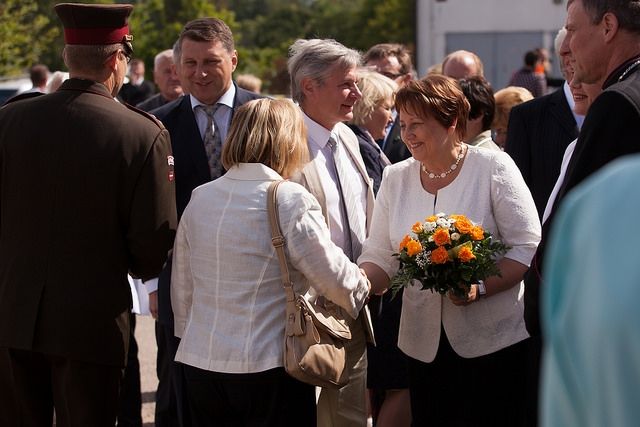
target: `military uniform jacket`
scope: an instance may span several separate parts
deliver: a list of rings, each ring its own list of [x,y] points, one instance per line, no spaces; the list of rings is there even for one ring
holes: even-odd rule
[[[55,93],[13,103],[0,109],[0,293],[0,347],[30,350],[94,363],[124,366],[129,338],[129,316],[131,297],[127,273],[144,280],[157,276],[161,270],[172,242],[176,226],[175,198],[169,134],[159,122],[141,112],[135,112],[116,102],[104,85],[85,80],[69,79]]]

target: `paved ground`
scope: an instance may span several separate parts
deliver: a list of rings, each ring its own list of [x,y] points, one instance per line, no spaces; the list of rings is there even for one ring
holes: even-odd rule
[[[154,329],[155,322],[151,316],[138,316],[135,333],[139,348],[139,358],[141,374],[141,380],[142,400],[143,404],[142,409],[143,427],[154,427],[155,393],[157,387],[156,364],[156,356],[157,350],[156,346]]]

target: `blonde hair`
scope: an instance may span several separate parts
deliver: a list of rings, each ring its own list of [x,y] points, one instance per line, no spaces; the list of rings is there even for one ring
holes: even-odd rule
[[[496,104],[494,118],[491,126],[493,129],[500,128],[507,129],[510,111],[515,106],[534,98],[530,91],[523,87],[509,86],[496,92],[494,96]]]
[[[276,99],[265,98],[251,101],[241,106],[234,114],[230,130],[223,148],[221,159],[226,170],[240,163],[261,163],[269,167],[285,178],[290,176],[296,171],[302,168],[308,160],[308,151],[306,137],[306,129],[300,109],[288,99]]]
[[[432,117],[442,126],[446,128],[456,124],[455,131],[459,139],[463,140],[470,108],[470,105],[457,81],[444,75],[432,74],[420,80],[413,80],[397,92],[396,99],[396,110],[409,112],[423,118]]]
[[[361,126],[369,120],[375,108],[384,102],[389,99],[393,100],[395,93],[398,89],[397,83],[382,74],[364,69],[359,69],[357,74],[358,76],[358,86],[362,94],[362,98],[355,103],[353,110],[353,118],[351,122],[356,125]]]

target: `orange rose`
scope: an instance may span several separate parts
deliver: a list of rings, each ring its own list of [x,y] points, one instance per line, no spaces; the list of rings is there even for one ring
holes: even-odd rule
[[[407,252],[409,256],[414,256],[416,255],[422,251],[422,247],[419,241],[414,240],[410,239],[406,246],[407,248]]]
[[[449,218],[454,219],[457,221],[460,220],[464,221],[468,221],[468,219],[465,215],[453,214],[449,216],[451,217]]]
[[[470,261],[471,260],[476,258],[471,249],[467,246],[463,246],[458,253],[458,258],[461,262],[465,263]]]
[[[407,244],[411,239],[409,235],[405,235],[400,243],[399,247],[399,251],[402,251],[407,245]]]
[[[431,261],[435,264],[443,264],[449,261],[449,258],[447,250],[443,247],[441,246],[431,252]]]
[[[470,233],[471,229],[472,229],[473,225],[466,217],[462,217],[464,218],[457,219],[455,223],[454,224],[455,228],[462,234],[466,234]]]
[[[437,216],[433,215],[428,217],[424,220],[427,222],[436,222],[437,218]]]
[[[434,232],[433,237],[434,243],[439,246],[440,246],[451,243],[449,231],[447,229],[439,228]]]
[[[416,222],[412,227],[412,231],[416,234],[418,234],[422,232],[423,230],[423,226],[421,222]]]
[[[471,236],[473,240],[480,240],[484,239],[484,231],[482,227],[480,226],[473,226],[471,230]]]

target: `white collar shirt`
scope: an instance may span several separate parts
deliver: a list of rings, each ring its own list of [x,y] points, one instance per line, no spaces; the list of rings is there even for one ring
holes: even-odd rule
[[[345,229],[346,220],[341,204],[338,186],[338,178],[335,171],[333,156],[328,141],[332,135],[337,141],[339,138],[336,133],[328,130],[303,113],[305,123],[308,131],[307,137],[311,161],[316,163],[326,201],[327,218],[332,240],[336,245],[345,250],[349,240],[347,236],[350,231]],[[341,155],[349,159],[346,164],[350,165],[349,176],[351,187],[358,194],[363,213],[366,213],[367,193],[367,188],[350,155],[349,156],[344,147],[337,152]],[[352,252],[349,248],[346,253]]]
[[[220,131],[223,146],[229,129],[232,116],[233,107],[236,91],[235,85],[232,83],[228,90],[219,98],[216,104],[221,104],[214,115],[213,131],[215,132],[215,126],[218,126]],[[196,108],[202,105],[206,105],[192,95],[190,95],[191,104],[201,137],[204,141],[204,137],[208,120],[206,113],[200,108]]]
[[[563,85],[563,91],[568,104],[576,122],[578,130],[580,130],[584,120],[584,115],[577,114],[574,110],[575,108],[575,103],[569,84],[565,81]]]

